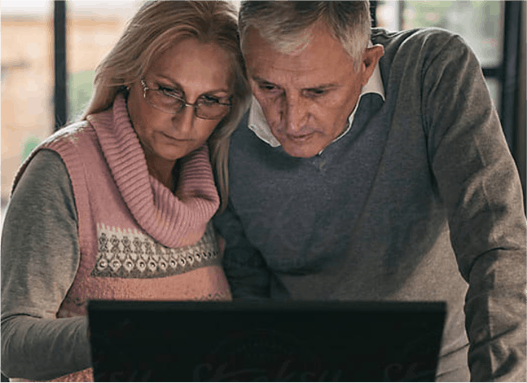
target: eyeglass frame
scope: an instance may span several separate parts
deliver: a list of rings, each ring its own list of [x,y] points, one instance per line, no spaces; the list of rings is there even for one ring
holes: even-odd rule
[[[146,102],[153,107],[160,111],[171,114],[177,114],[181,112],[184,108],[188,106],[192,106],[194,110],[194,114],[196,118],[207,120],[213,120],[225,117],[229,112],[232,106],[232,102],[226,103],[218,102],[216,103],[220,105],[224,105],[229,107],[229,111],[222,116],[221,117],[205,118],[198,115],[198,109],[200,105],[199,99],[194,103],[188,103],[185,99],[175,96],[164,93],[162,89],[155,89],[148,87],[144,79],[141,79],[140,81],[143,88],[143,97]],[[158,106],[154,105],[147,100],[146,94],[147,90],[161,92],[166,96],[173,98],[181,102],[181,108],[177,111],[172,112],[162,109]]]

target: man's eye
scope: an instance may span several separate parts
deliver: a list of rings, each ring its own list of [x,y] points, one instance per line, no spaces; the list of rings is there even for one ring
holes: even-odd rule
[[[314,88],[316,89],[308,89],[306,92],[307,95],[311,97],[319,97],[325,95],[327,92],[327,90],[323,89],[318,89]]]
[[[259,88],[264,91],[268,91],[268,92],[276,90],[277,88],[276,86],[269,84],[261,84],[260,83]]]

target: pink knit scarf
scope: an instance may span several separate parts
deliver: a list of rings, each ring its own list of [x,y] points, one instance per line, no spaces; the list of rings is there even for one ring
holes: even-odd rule
[[[173,193],[148,173],[145,155],[130,121],[124,96],[119,94],[114,101],[113,110],[89,116],[88,121],[93,125],[113,178],[123,199],[137,223],[153,238],[167,247],[180,247],[196,243],[205,232],[206,225],[219,206],[219,199],[210,163],[207,143],[181,160],[177,190]]]

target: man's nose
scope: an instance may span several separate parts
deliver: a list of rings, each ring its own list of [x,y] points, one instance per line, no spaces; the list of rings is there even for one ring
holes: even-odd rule
[[[302,128],[306,123],[308,114],[309,112],[307,103],[302,97],[294,96],[295,95],[286,97],[284,110],[283,112],[283,116],[285,124],[286,133],[291,134],[295,134],[300,132]]]

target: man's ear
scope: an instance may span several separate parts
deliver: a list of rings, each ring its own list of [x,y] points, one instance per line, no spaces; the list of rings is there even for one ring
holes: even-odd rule
[[[379,44],[373,46],[366,48],[366,49],[363,55],[363,59],[361,64],[362,80],[363,87],[368,82],[374,71],[374,70],[383,54],[384,54],[384,47]]]

